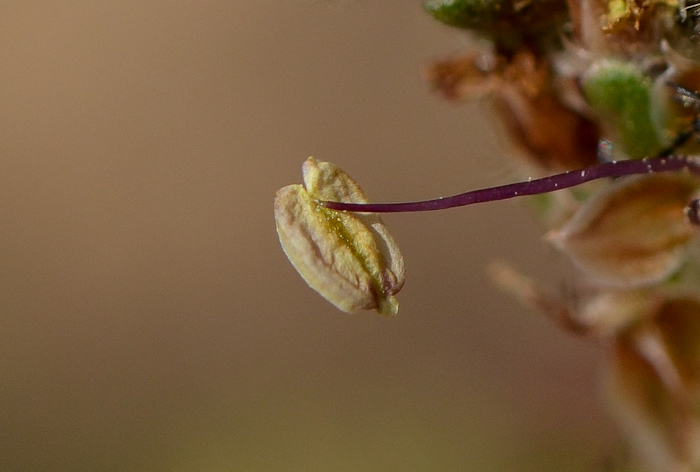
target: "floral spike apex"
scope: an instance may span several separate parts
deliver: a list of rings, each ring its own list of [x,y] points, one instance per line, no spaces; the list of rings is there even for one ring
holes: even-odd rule
[[[274,204],[277,228],[284,251],[307,283],[342,310],[375,309],[389,315],[397,312],[395,295],[404,283],[403,260],[377,214],[440,210],[527,196],[548,233],[548,240],[577,268],[572,284],[560,297],[531,279],[502,266],[491,270],[497,283],[541,311],[567,332],[601,341],[607,346],[607,398],[638,454],[629,458],[645,462],[613,465],[616,470],[700,471],[700,137],[700,0],[421,0],[425,11],[442,23],[467,30],[475,40],[466,52],[437,62],[427,74],[434,89],[449,100],[484,98],[490,103],[506,137],[505,150],[523,164],[523,180],[435,199],[392,203],[369,203],[355,182],[331,164],[309,159],[304,165],[304,183],[279,190]]]
[[[309,157],[302,166],[304,185],[289,185],[279,190],[276,195],[274,209],[277,230],[282,247],[289,260],[309,286],[342,311],[348,312],[373,309],[384,315],[395,315],[398,311],[398,302],[395,296],[403,286],[405,278],[404,263],[398,247],[379,216],[371,214],[341,212],[327,208],[320,204],[320,200],[353,203],[368,203],[364,193],[351,177],[333,164]]]

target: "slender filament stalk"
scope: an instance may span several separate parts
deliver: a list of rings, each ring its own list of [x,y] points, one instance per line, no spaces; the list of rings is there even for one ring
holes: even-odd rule
[[[572,187],[594,180],[660,172],[686,170],[700,177],[700,156],[663,156],[636,160],[611,161],[538,179],[475,190],[452,196],[422,201],[399,203],[374,203],[362,204],[325,201],[320,202],[329,209],[344,211],[374,213],[431,211],[459,207],[479,203],[530,195],[541,194]]]

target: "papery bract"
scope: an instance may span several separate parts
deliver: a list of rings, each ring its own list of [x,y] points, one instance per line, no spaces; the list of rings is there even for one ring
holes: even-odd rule
[[[689,176],[681,174],[652,174],[626,178],[615,182],[589,199],[563,227],[550,233],[549,239],[564,252],[598,284],[622,287],[634,287],[660,282],[670,275],[680,266],[687,244],[697,230],[686,218],[684,209],[697,190],[698,182]]]
[[[670,299],[659,307],[655,315],[619,336],[608,360],[608,398],[615,408],[615,412],[643,455],[660,470],[669,471],[697,470],[700,463],[700,421],[697,416],[697,405],[699,400],[700,332],[700,305],[695,299]]]

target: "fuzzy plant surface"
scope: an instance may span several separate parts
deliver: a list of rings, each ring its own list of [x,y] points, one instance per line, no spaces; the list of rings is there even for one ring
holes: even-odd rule
[[[700,210],[700,4],[676,0],[424,0],[423,9],[436,20],[473,36],[481,47],[432,64],[427,77],[435,92],[452,101],[486,98],[510,138],[505,151],[530,179],[435,200],[400,203],[369,203],[355,180],[333,164],[309,157],[303,165],[303,185],[289,185],[276,193],[274,209],[278,234],[284,252],[308,284],[339,309],[348,312],[371,309],[390,316],[398,314],[397,294],[406,279],[400,250],[378,214],[386,212],[430,211],[529,195],[535,212],[548,230],[545,240],[565,255],[577,269],[577,300],[562,301],[529,277],[503,264],[490,268],[494,281],[572,334],[590,338],[605,348],[605,394],[642,470],[679,472],[700,471],[700,253],[698,249]]]

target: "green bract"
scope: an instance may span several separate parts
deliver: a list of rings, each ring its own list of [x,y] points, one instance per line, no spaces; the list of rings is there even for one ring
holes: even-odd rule
[[[428,0],[423,3],[424,8],[436,19],[448,25],[466,28],[473,28],[482,29],[491,25],[497,18],[498,13],[505,1],[501,0]]]
[[[585,79],[584,90],[589,104],[605,126],[610,139],[622,149],[613,148],[613,154],[622,150],[626,157],[638,159],[652,156],[659,152],[663,146],[651,119],[651,95],[652,81],[641,73],[637,67],[629,63],[605,60],[592,66]]]
[[[422,7],[436,19],[449,25],[472,30],[495,41],[499,49],[516,50],[522,43],[540,44],[549,38],[558,36],[560,27],[567,19],[566,0],[425,0]]]

